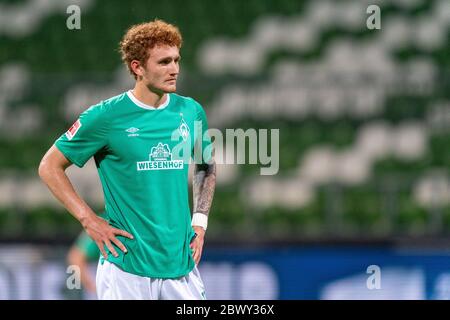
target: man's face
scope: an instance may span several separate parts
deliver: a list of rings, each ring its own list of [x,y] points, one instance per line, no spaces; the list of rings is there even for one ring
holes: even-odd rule
[[[148,50],[150,51],[149,58],[143,66],[143,80],[146,86],[152,91],[158,93],[170,93],[176,91],[176,83],[179,72],[179,63],[180,59],[179,48],[175,46],[162,45],[158,45]]]

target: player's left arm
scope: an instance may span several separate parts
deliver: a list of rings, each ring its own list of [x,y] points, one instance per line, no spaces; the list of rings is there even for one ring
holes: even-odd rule
[[[196,264],[198,264],[201,258],[205,232],[207,228],[207,223],[216,185],[216,165],[214,161],[207,164],[196,164],[195,166],[193,178],[193,211],[192,224],[197,236],[191,244],[191,248],[193,251],[193,257]]]

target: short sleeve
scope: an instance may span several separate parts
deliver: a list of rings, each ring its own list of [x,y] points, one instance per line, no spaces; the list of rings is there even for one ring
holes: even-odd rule
[[[206,114],[202,106],[196,102],[196,120],[194,134],[194,162],[203,164],[210,163],[213,157],[213,145],[208,130],[208,123]]]
[[[108,123],[107,114],[105,110],[105,106],[102,104],[95,105],[84,111],[67,132],[60,136],[55,143],[55,145],[64,155],[67,159],[79,167],[83,167],[86,162],[98,151],[107,145]]]

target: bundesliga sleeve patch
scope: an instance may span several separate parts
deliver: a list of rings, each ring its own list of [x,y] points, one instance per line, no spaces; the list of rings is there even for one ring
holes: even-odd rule
[[[76,134],[81,126],[81,123],[79,119],[69,128],[70,129],[66,132],[66,136],[68,140],[71,140]]]

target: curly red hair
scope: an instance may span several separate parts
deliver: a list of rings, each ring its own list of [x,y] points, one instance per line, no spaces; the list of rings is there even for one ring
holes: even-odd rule
[[[144,64],[147,60],[149,56],[149,49],[150,49],[157,45],[164,45],[175,46],[180,49],[182,45],[182,35],[177,27],[162,20],[156,19],[150,22],[134,25],[128,29],[120,43],[120,51],[122,60],[126,65],[130,73],[137,79],[137,76],[131,68],[131,61],[137,60]]]

